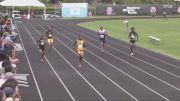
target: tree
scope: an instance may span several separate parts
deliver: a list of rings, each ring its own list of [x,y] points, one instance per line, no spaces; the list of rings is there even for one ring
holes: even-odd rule
[[[50,2],[55,4],[56,3],[60,0],[50,0]]]
[[[48,4],[50,1],[51,0],[39,0],[45,4]]]

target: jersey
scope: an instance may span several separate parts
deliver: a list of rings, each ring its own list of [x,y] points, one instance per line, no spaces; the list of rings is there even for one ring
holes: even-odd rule
[[[44,46],[45,44],[45,40],[44,39],[40,39],[39,42],[39,46]]]
[[[53,33],[52,30],[48,30],[46,34],[48,38],[52,38],[53,37]]]
[[[103,30],[99,30],[98,33],[98,35],[100,39],[104,39],[106,35],[106,32],[104,28]]]
[[[84,40],[77,40],[77,51],[83,51],[84,49]]]
[[[137,38],[137,33],[135,32],[130,32],[130,35],[129,33],[130,40],[136,40]]]

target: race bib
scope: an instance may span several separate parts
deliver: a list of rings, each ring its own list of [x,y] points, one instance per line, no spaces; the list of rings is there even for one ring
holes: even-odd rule
[[[40,45],[44,45],[46,43],[43,41],[41,41]]]
[[[134,34],[131,34],[131,38],[134,39],[135,38]]]
[[[83,48],[83,46],[84,45],[80,44],[79,43],[78,48],[82,49],[80,48]]]
[[[105,36],[104,35],[100,35],[100,38],[104,38]]]
[[[49,34],[49,37],[52,37],[52,34]]]

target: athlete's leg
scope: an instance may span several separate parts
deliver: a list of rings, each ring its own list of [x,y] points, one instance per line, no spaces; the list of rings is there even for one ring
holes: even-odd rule
[[[50,39],[49,44],[50,48],[49,51],[51,51],[51,50],[53,46],[52,47],[53,43],[53,39]]]
[[[132,42],[131,43],[131,55],[135,54],[134,53],[133,49],[134,51],[134,47],[135,41],[134,41]]]
[[[42,63],[44,60],[43,61],[44,55],[44,50],[43,49],[39,49],[39,51],[41,55],[40,59]]]
[[[81,68],[82,58],[83,58],[80,54],[79,57],[79,66],[77,66]]]
[[[45,54],[43,49],[42,52],[41,59],[43,59]]]
[[[133,55],[133,43],[131,39],[130,42],[130,55]]]
[[[101,42],[101,49],[103,53],[104,46],[104,42]]]
[[[79,54],[79,66],[77,67],[81,67],[82,62],[84,55],[84,51],[80,51]]]

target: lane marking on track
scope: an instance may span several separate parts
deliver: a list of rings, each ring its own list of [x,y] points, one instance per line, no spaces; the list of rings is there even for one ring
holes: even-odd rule
[[[132,98],[136,101],[138,101],[138,99],[136,98],[123,88],[120,86],[106,75],[103,73],[98,69],[86,60],[84,59],[86,63],[90,65],[92,67],[102,75],[110,81],[116,86],[122,90]],[[77,55],[78,54],[71,49],[64,43],[61,41],[56,37],[54,38],[57,40],[70,50]]]
[[[119,58],[120,57],[115,56],[112,54],[106,51],[104,52],[106,53],[121,61],[139,70],[145,73],[158,80],[168,85],[169,86],[170,86],[175,89],[179,91],[180,91],[180,89],[176,87],[173,85],[172,85],[165,81],[160,79],[160,78],[157,77],[149,73],[144,70],[143,70],[132,64],[124,60]],[[68,39],[69,39],[68,37],[60,33],[56,30],[55,30],[58,34],[63,36]],[[90,44],[98,49],[100,49],[100,48],[88,42]],[[70,32],[65,31],[68,33]],[[73,34],[73,36],[74,36],[74,35]],[[70,39],[70,40],[71,40],[72,39]],[[175,74],[174,73],[174,75],[175,75]]]
[[[112,66],[116,69],[129,77],[142,85],[156,94],[168,101],[170,100],[160,94],[149,87],[137,80],[124,72],[120,69],[116,68],[118,67],[113,66],[113,65],[105,60],[101,58],[103,60],[107,62],[105,63],[108,63],[112,65],[109,66]],[[64,36],[64,37],[73,42],[74,41],[69,38],[65,36],[60,33],[60,35]],[[58,34],[59,32],[55,30]],[[58,40],[60,41],[61,40],[57,39]],[[61,42],[62,42],[63,41],[61,41]],[[87,50],[87,49],[86,48],[86,50]],[[89,52],[90,52],[90,51],[89,50]],[[92,52],[91,51],[91,53],[92,53]]]
[[[93,85],[92,87],[92,85],[80,72],[76,70],[74,66],[60,53],[59,53],[57,49],[53,47],[54,50],[65,60],[68,64],[69,65],[76,71],[79,76],[80,74],[81,79],[82,77],[84,81],[85,79],[85,81],[97,94],[105,101],[107,101],[107,99],[103,96],[102,95],[98,90],[97,91]],[[36,31],[38,33],[39,33],[40,36],[40,32],[32,26]],[[44,30],[45,30],[45,29],[44,28]]]
[[[52,65],[46,57],[45,55],[45,58],[51,69],[52,69],[59,81],[63,86],[73,101],[75,101],[75,99],[70,92],[62,80],[57,73]],[[26,30],[33,41],[35,45],[36,44],[37,45],[36,41],[35,40],[31,34],[30,33],[26,26],[23,24],[23,25],[25,29]]]
[[[22,38],[21,37],[21,33],[20,35],[19,30],[17,24],[15,22],[16,28],[17,26],[17,31],[21,42],[22,44],[22,48],[23,46],[24,51],[28,64],[30,68],[31,74],[32,72],[32,77],[33,77],[36,87],[37,88],[40,99],[40,101],[43,101],[43,98],[41,92],[39,88],[39,85],[38,84],[35,76],[30,62],[25,48],[23,42]]]
[[[179,76],[175,74],[165,70],[161,68],[159,68],[159,67],[145,61],[133,56],[133,57],[126,53],[116,48],[112,47],[108,45],[105,45],[108,47],[122,53],[128,56],[129,57],[133,58],[144,63],[154,67],[155,68],[167,73],[170,75],[171,75],[177,78],[180,78],[180,76]],[[96,40],[86,35],[85,34],[86,37],[97,42],[100,42]],[[79,33],[79,32],[75,30],[71,30],[77,33]],[[87,41],[88,43],[94,46],[94,45]],[[180,68],[176,67],[179,69],[180,69]],[[73,36],[75,36],[74,34]],[[64,31],[65,31],[65,30],[64,29]],[[66,32],[67,32],[67,31],[66,30]],[[71,33],[71,35],[72,35],[72,34]],[[84,35],[84,34],[83,33],[83,35]],[[126,48],[127,48],[127,47],[126,46]]]
[[[156,60],[164,63],[172,66],[178,69],[180,69],[180,67],[173,64],[169,63],[166,61],[153,57],[149,55],[146,55],[146,54],[136,50],[134,51],[138,53],[146,56],[152,58]],[[143,49],[144,49],[153,53],[155,53],[162,56],[165,56],[165,59],[167,57],[171,59],[175,59],[175,61],[179,61],[180,60],[175,57],[171,56],[170,56],[167,54],[162,54],[152,50],[142,47],[138,46]],[[129,49],[130,48],[126,46],[118,43],[110,40],[108,38],[107,41],[108,41],[119,46]],[[81,29],[85,31],[83,32],[88,32],[84,29],[83,28]],[[91,30],[91,31],[96,32],[96,31]],[[78,27],[80,28],[79,25]],[[92,38],[93,40],[93,35]],[[77,25],[78,25],[78,24],[77,23]],[[76,27],[77,27],[77,26],[76,25]]]

